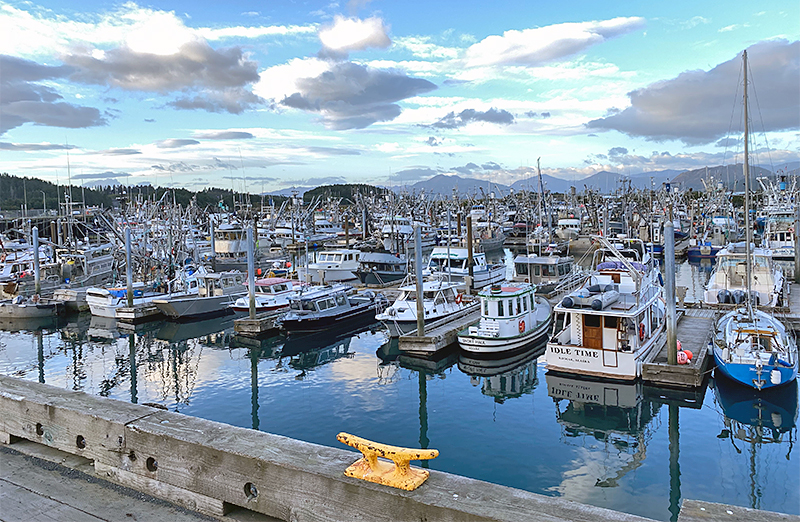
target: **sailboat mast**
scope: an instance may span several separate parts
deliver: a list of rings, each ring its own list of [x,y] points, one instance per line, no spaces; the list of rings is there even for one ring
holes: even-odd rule
[[[750,302],[751,294],[752,260],[751,244],[752,238],[752,231],[750,225],[750,210],[749,206],[750,190],[749,155],[748,101],[747,54],[745,49],[743,53],[744,79],[743,97],[744,135],[744,153],[743,170],[745,181],[745,197],[744,201],[745,219],[746,241],[746,267],[747,295],[748,309],[752,317],[752,308]]]

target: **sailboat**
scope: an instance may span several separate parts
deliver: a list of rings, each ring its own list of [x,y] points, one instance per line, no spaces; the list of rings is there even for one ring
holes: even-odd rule
[[[749,149],[747,81],[747,51],[743,52],[744,75],[744,134],[745,226],[746,232],[745,281],[747,290],[742,306],[724,315],[717,323],[713,350],[718,372],[742,384],[761,390],[794,382],[798,371],[798,351],[795,339],[782,323],[769,314],[754,307],[751,288],[753,277],[752,232],[750,212]]]

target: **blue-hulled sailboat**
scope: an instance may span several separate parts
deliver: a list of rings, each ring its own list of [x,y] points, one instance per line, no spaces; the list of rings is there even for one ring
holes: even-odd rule
[[[750,225],[749,198],[750,199],[747,86],[747,54],[745,50],[743,54],[744,72],[744,168],[745,186],[746,272],[745,279],[747,291],[743,306],[724,315],[717,323],[713,351],[718,370],[728,377],[747,386],[760,390],[792,383],[797,378],[798,366],[798,350],[796,341],[781,322],[768,313],[754,308],[752,292],[752,229]]]

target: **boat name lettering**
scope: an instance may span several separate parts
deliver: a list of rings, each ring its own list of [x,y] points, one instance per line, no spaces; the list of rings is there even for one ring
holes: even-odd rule
[[[550,397],[561,397],[572,400],[576,400],[599,403],[600,401],[600,394],[591,394],[578,391],[561,389],[553,385],[550,392]]]

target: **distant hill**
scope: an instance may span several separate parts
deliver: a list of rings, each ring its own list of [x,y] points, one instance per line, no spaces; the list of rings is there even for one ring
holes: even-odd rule
[[[743,166],[741,163],[734,165],[709,167],[682,172],[670,181],[675,185],[679,185],[682,189],[704,190],[703,180],[712,177],[717,183],[721,182],[728,190],[741,191],[744,189],[744,181]],[[755,182],[755,178],[760,177],[775,177],[774,173],[762,167],[751,166],[751,182]]]
[[[453,189],[457,189],[460,195],[473,194],[481,195],[481,188],[485,193],[494,192],[498,198],[507,195],[510,191],[510,187],[506,185],[470,178],[466,178],[456,175],[450,175],[440,174],[426,180],[417,182],[406,189],[410,192],[424,192],[428,194],[438,194],[444,196],[449,196],[453,194]]]

